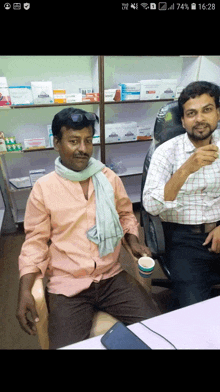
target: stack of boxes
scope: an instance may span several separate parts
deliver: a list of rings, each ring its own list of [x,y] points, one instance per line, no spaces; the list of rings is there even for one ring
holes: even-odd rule
[[[53,89],[51,81],[42,81],[30,82],[31,86],[12,86],[8,87],[6,77],[0,77],[0,106],[12,105],[53,104],[61,104],[79,102],[99,102],[99,93],[94,93],[91,88],[80,88],[78,93],[69,93],[67,94],[65,89]],[[105,102],[115,101],[144,100],[171,99],[175,98],[177,85],[177,79],[156,79],[154,80],[142,80],[135,83],[120,83],[118,89],[109,89],[105,90]]]
[[[123,83],[118,86],[120,86],[121,94],[121,99],[122,101],[133,100],[140,100],[140,93],[141,85],[138,81],[138,83]]]
[[[80,102],[99,102],[99,93],[94,93],[91,87],[83,88],[79,88],[79,92],[75,93],[69,93],[67,94],[65,89],[53,89],[52,81],[31,81],[30,85],[20,86],[8,86],[6,77],[0,77],[0,106],[21,105],[29,105],[56,104],[60,104]]]
[[[152,131],[151,127],[146,125],[138,126],[137,122],[133,121],[127,121],[129,122],[111,123],[107,123],[105,126],[105,142],[108,143],[124,142],[140,140],[150,140],[152,137]]]
[[[120,90],[120,101],[141,100],[145,100],[174,99],[176,94],[177,86],[177,79],[156,79],[154,80],[142,80],[136,83],[123,83],[119,84]],[[110,123],[105,125],[105,139],[106,143],[124,142],[128,141],[143,140],[147,140],[151,139],[153,130],[147,124],[138,126],[137,122],[131,121],[121,123]],[[115,93],[119,90],[113,89],[105,90],[105,101],[108,102],[115,100]]]
[[[65,89],[60,89],[52,90],[52,81],[46,81],[31,82],[31,86],[11,86],[8,88],[6,77],[0,77],[0,106],[9,105],[21,105],[49,103],[60,104],[79,102],[99,102],[99,93],[93,93],[91,87],[79,89],[79,93],[75,93],[67,94]],[[146,100],[175,99],[176,91],[178,92],[176,79],[157,79],[153,80],[141,80],[135,83],[119,83],[119,89],[111,89],[105,90],[105,102],[115,101]],[[137,122],[133,121],[126,122],[106,124],[105,129],[105,133],[106,143],[141,140],[147,140],[151,138],[151,129],[148,125],[142,126],[138,126]],[[37,139],[26,139],[24,143],[25,149],[42,148],[46,147],[45,138],[39,138]],[[53,147],[53,136],[51,130],[51,126],[48,126],[49,147]],[[12,151],[16,149],[21,149],[21,145],[15,143],[11,146],[6,142],[8,151]]]
[[[137,140],[137,122],[131,121],[129,122],[111,123],[105,125],[105,139],[106,143],[124,142]]]
[[[120,85],[121,97],[121,101],[138,100],[148,100],[167,99],[171,99],[175,98],[177,81],[176,79],[157,79],[153,80],[142,80],[136,83],[121,83]]]

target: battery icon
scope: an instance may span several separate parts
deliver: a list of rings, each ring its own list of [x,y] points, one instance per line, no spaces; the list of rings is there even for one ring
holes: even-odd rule
[[[191,10],[196,10],[196,3],[192,3],[191,6]]]

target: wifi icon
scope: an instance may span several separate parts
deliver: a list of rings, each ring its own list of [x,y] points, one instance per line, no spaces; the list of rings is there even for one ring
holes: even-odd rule
[[[149,7],[148,3],[141,3],[141,6],[145,9],[149,9]]]

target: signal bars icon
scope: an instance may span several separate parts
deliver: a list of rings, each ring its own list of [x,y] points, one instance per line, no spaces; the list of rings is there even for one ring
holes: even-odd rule
[[[175,8],[175,3],[174,3],[167,9],[170,10],[174,10]]]

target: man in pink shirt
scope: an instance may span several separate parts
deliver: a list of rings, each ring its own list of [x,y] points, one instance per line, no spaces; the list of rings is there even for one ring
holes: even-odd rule
[[[149,249],[138,242],[138,223],[133,213],[132,204],[119,177],[102,163],[92,157],[93,149],[92,139],[95,132],[95,122],[99,118],[93,113],[89,113],[79,109],[69,108],[61,111],[55,115],[52,125],[55,150],[59,152],[59,156],[55,161],[55,170],[39,179],[35,184],[31,192],[27,203],[24,224],[26,236],[19,258],[20,280],[17,317],[22,328],[31,335],[36,334],[36,324],[38,317],[31,291],[35,278],[47,276],[48,280],[46,292],[49,314],[49,331],[50,348],[58,348],[88,338],[95,310],[99,309],[107,312],[126,324],[130,324],[157,315],[158,312],[147,293],[139,283],[122,269],[118,261],[122,237],[126,240],[135,256],[139,257],[146,253],[150,255]],[[32,314],[32,322],[27,317],[28,311]]]

